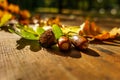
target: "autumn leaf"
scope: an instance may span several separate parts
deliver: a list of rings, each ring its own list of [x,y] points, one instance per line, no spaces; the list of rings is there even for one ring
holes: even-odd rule
[[[12,18],[12,15],[11,14],[6,12],[2,17],[0,20],[0,27],[2,27],[8,20]]]
[[[87,20],[80,26],[80,28],[79,35],[84,36],[91,38],[97,39],[98,40],[102,40],[100,41],[110,39],[116,39],[114,38],[118,37],[119,34],[120,36],[120,28],[114,27],[116,28],[114,28],[109,31],[104,31],[100,29],[101,28],[94,23],[96,22],[91,22]]]

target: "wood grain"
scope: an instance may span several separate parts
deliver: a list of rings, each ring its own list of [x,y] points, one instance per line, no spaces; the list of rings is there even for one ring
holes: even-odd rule
[[[113,40],[115,41],[101,43],[99,44],[91,43],[89,47],[90,48],[85,51],[79,51],[72,49],[71,52],[67,53],[60,52],[59,50],[53,47],[53,49],[45,49],[40,47],[37,41],[33,41],[22,39],[19,36],[2,31],[0,31],[0,80],[119,80],[120,78],[120,41],[118,40]]]

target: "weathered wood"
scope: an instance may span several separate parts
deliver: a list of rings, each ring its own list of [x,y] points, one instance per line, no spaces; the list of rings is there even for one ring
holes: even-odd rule
[[[99,44],[90,44],[89,49],[85,51],[78,51],[73,49],[71,52],[67,53],[63,53],[61,52],[57,49],[44,49],[39,46],[37,41],[30,41],[22,39],[16,35],[12,34],[2,31],[0,31],[0,80],[119,80],[120,78],[120,41],[118,40],[117,40],[110,42],[106,42]]]

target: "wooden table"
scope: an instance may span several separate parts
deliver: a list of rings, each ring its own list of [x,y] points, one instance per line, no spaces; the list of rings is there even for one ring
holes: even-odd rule
[[[99,44],[91,44],[89,45],[89,49],[85,51],[79,51],[72,49],[69,53],[65,53],[61,52],[57,49],[45,49],[40,47],[37,41],[33,41],[22,39],[18,36],[17,35],[8,33],[9,32],[0,31],[0,80],[119,80],[120,78],[120,41],[116,40],[113,42],[107,42]]]

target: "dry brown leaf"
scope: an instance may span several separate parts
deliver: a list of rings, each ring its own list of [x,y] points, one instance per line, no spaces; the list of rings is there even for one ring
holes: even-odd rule
[[[29,11],[27,10],[21,10],[20,13],[21,18],[26,19],[31,17],[31,15]]]
[[[4,12],[0,10],[0,19],[2,17],[4,13],[2,13]]]
[[[8,9],[10,12],[15,13],[19,13],[20,10],[18,5],[10,4],[9,3]]]
[[[0,8],[7,10],[8,8],[8,4],[7,0],[4,0],[0,2]]]
[[[117,27],[113,28],[111,31],[104,33],[100,34],[96,36],[95,35],[95,39],[101,40],[114,39],[117,37],[118,37],[119,33],[119,28],[115,28]]]
[[[106,40],[110,38],[110,33],[106,32],[107,33],[103,33],[93,37],[96,39],[99,40]]]
[[[110,34],[110,38],[116,38],[119,33],[118,29],[119,30],[120,29],[116,27],[114,28],[109,32]]]
[[[92,35],[96,36],[97,35],[101,33],[100,27],[95,24],[95,22],[91,22],[90,30]]]
[[[22,19],[24,20],[19,20],[20,24],[28,25],[30,22],[30,20],[28,19]]]
[[[87,19],[81,26],[80,32],[81,30],[82,34],[87,35],[91,35],[90,28],[90,23]]]
[[[87,37],[95,36],[99,34],[100,34],[101,30],[100,32],[100,27],[99,27],[93,22],[91,22],[87,20],[80,26],[80,30],[79,33],[80,35],[89,36]]]
[[[115,39],[119,34],[120,36],[120,28],[118,28],[116,27],[109,31],[103,31],[105,32],[101,31],[100,27],[95,24],[94,22],[91,22],[87,20],[80,26],[80,30],[79,33],[80,35],[92,38],[99,40],[102,40],[100,41],[110,39]]]
[[[54,18],[49,18],[47,22],[47,25],[58,24],[60,27],[61,25],[59,16],[58,16]]]

